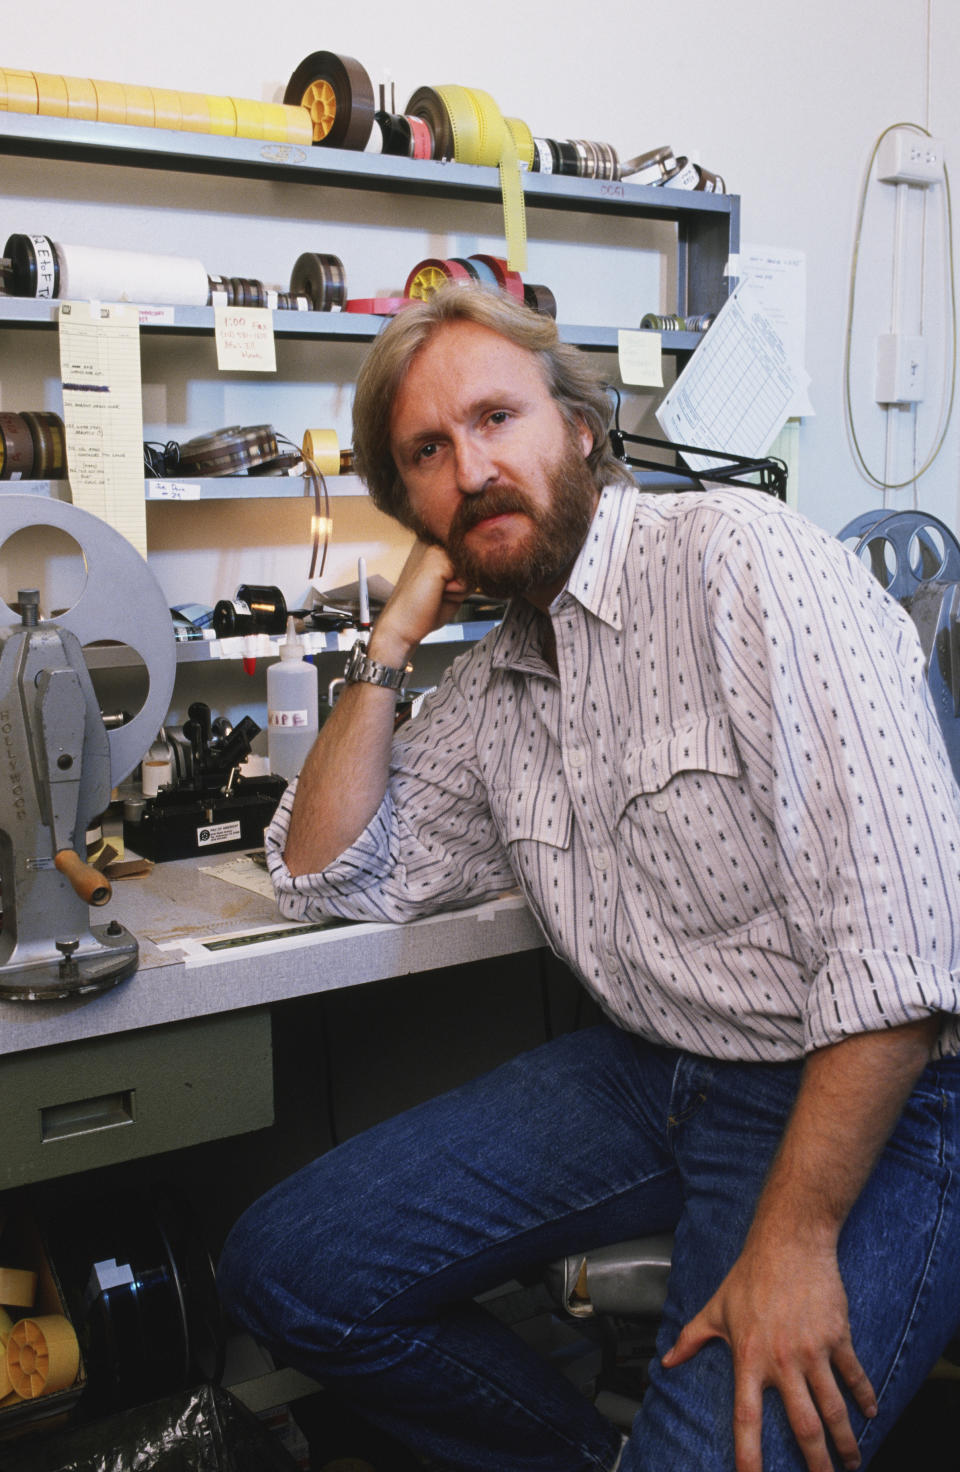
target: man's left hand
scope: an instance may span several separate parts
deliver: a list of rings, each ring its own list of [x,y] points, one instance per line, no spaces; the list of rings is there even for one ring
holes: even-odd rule
[[[780,1242],[769,1245],[748,1238],[745,1249],[712,1298],[685,1327],[662,1361],[667,1369],[691,1359],[711,1338],[720,1337],[729,1345],[733,1357],[735,1384],[733,1415],[736,1472],[761,1472],[762,1394],[767,1386],[777,1387],[789,1421],[810,1472],[833,1472],[826,1437],[832,1440],[845,1467],[858,1468],[861,1459],[837,1377],[845,1383],[865,1416],[877,1414],[874,1390],[855,1353],[851,1339],[846,1298],[834,1250]]]

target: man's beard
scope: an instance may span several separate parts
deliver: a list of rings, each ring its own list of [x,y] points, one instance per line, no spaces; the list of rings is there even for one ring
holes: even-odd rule
[[[538,506],[516,485],[500,485],[463,497],[451,523],[444,546],[457,572],[469,585],[494,598],[507,598],[562,581],[575,561],[589,530],[596,502],[596,485],[579,447],[571,442],[559,462],[546,474],[550,496],[548,506]],[[523,513],[531,524],[520,541],[508,545],[471,549],[465,539],[471,529],[490,517],[511,512]],[[439,541],[419,522],[413,527],[424,540]]]

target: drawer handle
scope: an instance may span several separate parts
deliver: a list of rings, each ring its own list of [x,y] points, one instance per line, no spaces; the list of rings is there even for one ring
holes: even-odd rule
[[[135,1120],[134,1099],[136,1090],[130,1089],[86,1099],[44,1107],[40,1109],[41,1139],[43,1143],[89,1134],[106,1129],[133,1124]]]

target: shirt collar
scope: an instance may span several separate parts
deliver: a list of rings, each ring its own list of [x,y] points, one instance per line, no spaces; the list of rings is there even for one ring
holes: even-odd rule
[[[623,626],[620,599],[623,569],[634,521],[637,489],[623,484],[611,484],[603,488],[589,531],[565,586],[551,607],[552,614],[566,597],[573,597],[587,610],[618,631]],[[493,639],[492,662],[494,667],[541,672],[543,668],[537,610],[522,598],[513,598]]]
[[[622,626],[620,595],[623,570],[634,522],[637,494],[637,488],[618,483],[604,486],[590,529],[564,588],[553,605],[551,613],[564,598],[572,596],[588,611],[618,631]]]

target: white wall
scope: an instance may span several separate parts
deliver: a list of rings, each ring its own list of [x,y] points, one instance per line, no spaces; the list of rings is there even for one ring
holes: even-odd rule
[[[244,0],[227,12],[208,3],[101,0],[95,9],[49,0],[41,30],[29,8],[8,8],[1,49],[4,66],[276,99],[299,60],[317,48],[355,55],[378,82],[390,68],[401,106],[415,86],[456,81],[490,90],[505,113],[522,116],[537,134],[608,139],[624,157],[664,142],[696,154],[742,196],[744,240],[803,249],[808,265],[807,355],[816,415],[801,427],[800,507],[831,531],[881,498],[855,470],[844,433],[841,390],[844,323],[857,196],[874,138],[895,120],[926,122],[960,158],[960,107],[952,81],[960,45],[960,15],[952,0],[811,0],[800,6],[748,0],[679,0],[661,6],[614,0],[592,12],[577,4],[490,0],[463,25],[408,15],[382,0],[335,12],[292,0],[274,17]],[[345,257],[355,295],[397,285],[422,253],[449,255],[496,236],[496,215],[486,207],[456,208],[390,203],[391,254],[384,256],[382,202],[309,197],[296,187],[103,172],[3,161],[4,227],[202,254],[210,270],[281,276],[301,249],[335,249]],[[298,346],[283,362],[293,389],[233,380],[211,390],[190,363],[213,351],[209,342],[152,343],[143,349],[147,431],[261,421],[282,405],[294,435],[310,424],[333,422],[348,439],[351,350]],[[225,597],[239,580],[280,581],[292,600],[304,582],[303,509],[284,500],[282,516],[232,503],[150,509],[152,559],[172,599]],[[872,462],[882,464],[882,415],[872,402],[872,338],[886,328],[893,191],[874,186],[864,245],[854,391],[861,435]],[[348,576],[359,546],[374,541],[373,570],[394,574],[404,542],[354,501],[336,504],[333,580]],[[944,453],[919,486],[919,504],[957,526],[958,434],[954,425]],[[36,385],[56,408],[55,344],[47,334],[39,368],[21,368],[18,386]],[[931,438],[940,382],[934,372],[931,394],[917,415],[920,451]],[[4,408],[29,407],[14,401],[8,356],[0,364]],[[556,223],[562,249],[576,256],[578,231]],[[90,188],[111,206],[92,215],[85,199]],[[618,229],[612,237],[623,259],[630,239]],[[213,557],[190,550],[199,541],[218,545]],[[889,497],[894,506],[913,504],[910,490]],[[634,421],[647,405],[638,400],[626,415]],[[928,77],[928,20],[933,63]]]

